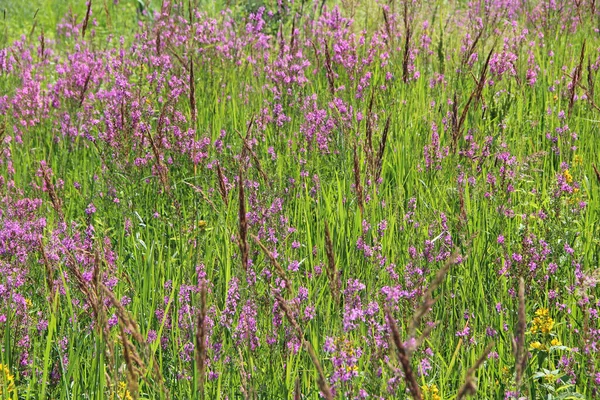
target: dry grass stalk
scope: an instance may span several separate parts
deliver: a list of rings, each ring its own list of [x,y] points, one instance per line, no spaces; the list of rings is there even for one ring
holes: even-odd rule
[[[97,318],[99,313],[98,303],[98,297],[95,290],[88,283],[83,277],[79,270],[77,269],[78,263],[75,258],[71,253],[67,251],[66,255],[68,262],[65,263],[69,272],[72,276],[78,289],[83,293],[85,297],[87,302],[92,308],[94,318]]]
[[[462,66],[466,65],[469,60],[474,52],[476,47],[478,43],[481,38],[484,31],[484,27],[478,31],[478,35],[474,38],[472,43],[468,50],[464,55],[461,64]]]
[[[581,81],[581,77],[577,83],[577,86],[581,88],[585,93],[588,102],[591,107],[600,112],[600,107],[594,101],[594,96],[595,78],[593,74],[593,70],[588,59],[588,64],[587,68],[588,70],[588,87],[584,86]]]
[[[201,397],[204,398],[204,394],[205,372],[207,352],[206,345],[207,328],[206,323],[207,304],[206,303],[206,284],[202,282],[201,291],[201,295],[200,314],[198,319],[197,328],[195,339],[196,343],[196,366],[198,371],[199,381],[199,392]]]
[[[191,118],[194,128],[196,125],[196,113],[197,115],[196,109],[195,88],[194,65],[193,59],[190,54],[189,69],[189,100],[191,112]],[[192,13],[190,9],[190,19]]]
[[[244,138],[240,133],[241,132],[237,132],[241,139],[244,147],[245,152],[248,152],[251,156],[254,162],[254,164],[261,176],[264,182],[269,186],[271,186],[271,182],[268,178],[267,174],[264,171],[261,164],[260,160],[256,154],[252,149],[248,143],[247,138],[248,137]]]
[[[335,87],[334,76],[335,76],[333,71],[332,66],[331,58],[328,45],[329,44],[325,43],[325,62],[326,74],[328,82],[330,92],[332,96],[335,94]]]
[[[90,71],[87,76],[80,94],[79,99],[79,107],[81,108],[85,99],[85,95],[87,91],[91,77],[92,71]]]
[[[5,118],[2,118],[0,125],[0,142],[4,142],[4,137],[6,133],[6,122]]]
[[[98,252],[96,252],[96,260],[91,285],[85,280],[77,268],[78,264],[74,256],[70,252],[66,252],[67,261],[66,265],[76,284],[80,291],[84,294],[86,301],[92,308],[93,316],[96,321],[100,334],[103,338],[106,345],[105,351],[107,360],[113,360],[111,355],[115,354],[110,340],[108,340],[108,330],[106,314],[107,306],[104,301],[104,296],[110,300],[109,304],[115,307],[119,322],[121,328],[133,337],[143,348],[146,354],[146,358],[150,360],[153,366],[152,372],[155,381],[158,382],[166,398],[170,398],[169,392],[164,384],[164,379],[154,356],[149,353],[147,345],[139,331],[138,325],[115,296],[102,282],[100,278],[100,264],[106,260],[101,259]],[[146,368],[135,347],[125,339],[124,344],[124,350],[126,345],[129,360],[135,362],[138,367],[136,372],[139,376],[139,371]],[[109,370],[115,374],[115,369],[113,363],[109,362]]]
[[[469,395],[475,395],[477,390],[474,374],[481,366],[487,358],[492,349],[495,344],[492,341],[485,349],[481,356],[477,360],[473,366],[468,370],[466,375],[465,382],[459,390],[457,395],[456,400],[461,400],[464,396]]]
[[[325,374],[318,358],[310,342],[309,342],[304,338],[304,334],[300,326],[294,317],[285,300],[279,293],[274,293],[277,301],[284,312],[288,321],[292,326],[296,333],[298,340],[300,340],[308,353],[317,371],[319,377],[318,380],[318,385],[322,394],[326,400],[333,400],[334,398],[328,383],[326,379]]]
[[[515,355],[516,383],[517,391],[519,391],[521,386],[524,371],[526,366],[527,358],[527,353],[525,349],[526,315],[525,314],[525,286],[524,279],[521,277],[519,281],[518,302],[519,300],[518,312],[517,335],[514,347]]]
[[[579,62],[573,74],[569,96],[568,115],[571,115],[574,104],[577,86],[579,86],[582,77],[584,56],[585,56],[585,48],[586,42],[584,38],[581,50]]]
[[[184,181],[182,182],[186,184],[192,188],[203,197],[203,198],[211,207],[215,213],[219,213],[219,210],[214,203],[201,188],[194,185],[188,182]]]
[[[49,300],[51,301],[54,297],[55,290],[54,289],[53,269],[47,256],[45,249],[41,239],[39,241],[39,247],[45,269],[47,282],[50,295]]]
[[[357,197],[358,206],[362,214],[364,214],[364,209],[363,190],[360,173],[360,168],[358,156],[356,148],[356,144],[353,149],[354,159],[354,166],[353,166],[355,186]]]
[[[250,396],[250,392],[252,389],[249,385],[247,379],[247,374],[245,370],[242,351],[241,352],[241,347],[238,346],[237,349],[238,350],[240,373],[241,382],[241,386],[240,388],[243,396],[246,400],[254,397]],[[250,391],[247,389],[250,387]]]
[[[196,1],[194,1],[194,5],[192,5],[192,1],[190,0],[188,0],[188,16],[190,25],[192,25],[194,22],[194,14],[193,12],[196,7]]]
[[[457,190],[459,197],[459,205],[460,211],[459,215],[458,228],[459,231],[462,231],[462,228],[466,226],[468,222],[468,216],[466,210],[465,200],[464,195],[464,187],[461,183],[457,182]]]
[[[494,50],[493,46],[492,48],[488,54],[479,78],[476,83],[477,83],[474,93],[474,97],[475,101],[477,101],[481,100],[482,91],[485,86],[486,79],[488,68],[489,70],[489,64]]]
[[[600,172],[595,164],[592,165],[597,179],[598,183],[600,183]]]
[[[294,53],[294,46],[295,32],[296,18],[296,14],[294,14],[292,25],[290,33],[290,40],[289,45],[290,53]]]
[[[159,30],[156,35],[156,46],[155,50],[157,55],[160,56],[161,54],[161,47],[162,49],[161,42],[162,32],[163,31]]]
[[[82,38],[85,38],[85,36],[91,13],[92,0],[88,0],[86,14],[83,22],[82,29]]]
[[[388,49],[391,49],[393,46],[393,37],[391,29],[388,15],[388,11],[384,8],[382,7],[383,16],[384,20],[384,24],[386,32],[387,38]]]
[[[424,329],[422,330],[420,335],[418,338],[412,337],[414,340],[414,344],[411,349],[407,349],[409,355],[412,355],[412,352],[420,347],[425,341],[429,336],[433,329],[437,326],[438,322],[439,321],[437,321],[432,324],[430,324],[426,325]]]
[[[228,202],[229,202],[227,194],[227,190],[225,182],[225,178],[219,162],[217,165],[217,172],[219,183],[218,189],[221,197],[226,206],[228,206]]]
[[[126,335],[122,324],[119,324],[121,341],[123,349],[123,353],[125,360],[127,368],[127,384],[128,390],[133,399],[139,398],[138,391],[139,391],[138,382],[138,374],[134,365],[134,362],[141,362],[138,357],[137,361],[131,351],[132,349],[135,353],[135,350],[128,340]]]
[[[454,99],[452,117],[452,152],[456,153],[458,146],[458,140],[462,132],[464,123],[465,122],[468,111],[473,103],[481,99],[481,95],[486,81],[486,76],[493,51],[493,47],[489,52],[480,74],[479,80],[477,80],[476,85],[469,98],[459,118],[458,119],[457,100],[457,96],[455,92]]]
[[[252,238],[255,242],[261,249],[269,259],[271,263],[275,268],[275,270],[279,277],[284,281],[286,289],[291,290],[291,287],[286,272],[273,255],[260,240],[257,236],[251,234]]]
[[[366,142],[365,151],[367,158],[367,163],[372,174],[374,174],[375,162],[373,155],[373,146],[372,142],[373,126],[373,118],[372,111],[374,96],[372,91],[369,104],[366,115],[365,134]]]
[[[391,116],[388,116],[383,132],[379,147],[377,156],[376,165],[375,181],[377,182],[381,178],[383,163],[383,158],[387,141],[390,125],[391,120]]]
[[[36,17],[39,11],[39,9],[37,9],[33,17],[33,24],[29,34],[29,40],[31,41],[33,37],[33,35],[37,26],[37,21]],[[4,20],[6,20],[6,15],[4,12]],[[19,65],[20,67],[20,62]]]
[[[385,308],[385,314],[392,334],[392,338],[399,361],[402,367],[409,391],[415,400],[421,400],[422,398],[420,388],[417,382],[416,377],[410,364],[410,361],[408,353],[402,342],[397,326],[387,305]]]
[[[168,168],[164,165],[160,156],[160,153],[151,133],[147,130],[147,137],[151,145],[152,150],[156,160],[156,166],[159,176],[161,182],[165,191],[169,194],[171,193],[171,189],[169,184],[168,173]],[[165,121],[165,115],[167,110],[168,100],[163,106],[158,120],[157,129],[159,136],[163,129]],[[122,111],[121,116],[125,115]]]
[[[106,17],[106,24],[109,29],[112,29],[111,17],[108,6],[107,1],[108,0],[104,0],[104,4],[103,4]]]
[[[588,91],[587,97],[592,101],[593,101],[594,95],[594,85],[595,87],[594,73],[590,60],[588,60],[587,70],[588,72],[588,88],[587,93]]]
[[[421,321],[422,318],[426,315],[437,300],[433,295],[434,291],[437,290],[444,280],[451,267],[456,261],[458,257],[458,253],[456,250],[438,271],[429,286],[423,297],[423,301],[420,306],[413,315],[409,324],[409,336],[414,338],[417,327]]]
[[[64,221],[64,214],[62,210],[62,203],[56,192],[56,191],[51,179],[49,169],[44,163],[40,163],[40,168],[47,190],[49,196],[53,207],[59,217],[60,221]]]
[[[100,283],[100,289],[103,295],[107,297],[115,308],[116,312],[120,322],[124,323],[124,328],[129,332],[138,343],[145,343],[141,334],[140,334],[137,322],[130,316],[128,312],[121,303],[110,290],[102,283]]]
[[[243,172],[240,166],[238,181],[238,189],[239,197],[238,195],[239,207],[238,211],[239,223],[239,238],[238,243],[240,251],[242,262],[242,266],[245,272],[248,267],[248,255],[247,230],[246,210],[245,205],[244,183],[243,176]]]
[[[409,73],[410,47],[411,38],[413,33],[411,25],[412,21],[409,15],[408,1],[404,0],[404,8],[403,19],[405,32],[405,36],[403,55],[403,61],[402,65],[403,75],[403,82],[406,83],[410,80]]]
[[[163,165],[158,148],[156,145],[150,132],[147,132],[147,136],[151,145],[152,150],[156,160],[156,165],[157,171],[159,175],[159,178],[164,189],[168,193],[170,193],[170,187],[167,174],[167,168]]]
[[[144,352],[144,358],[148,360],[152,365],[152,372],[154,380],[159,383],[161,389],[167,398],[170,397],[167,389],[164,383],[164,379],[157,362],[153,355],[150,354],[147,343],[144,341],[142,336],[139,331],[137,322],[133,319],[114,295],[104,284],[100,283],[100,290],[110,299],[110,303],[115,307],[120,326],[138,342]],[[144,370],[149,371],[149,367],[142,362],[142,359],[133,345],[131,345],[128,349],[132,358],[138,366],[138,370]]]
[[[294,396],[294,400],[301,400],[302,398],[300,381],[300,377],[297,377],[295,383]]]
[[[40,59],[43,60],[44,60],[45,56],[45,38],[44,31],[42,28],[41,32],[40,41]]]
[[[337,270],[331,237],[328,223],[329,222],[325,221],[325,246],[326,254],[328,262],[328,267],[327,272],[332,288],[334,298],[339,304],[340,298],[340,290],[339,273]]]

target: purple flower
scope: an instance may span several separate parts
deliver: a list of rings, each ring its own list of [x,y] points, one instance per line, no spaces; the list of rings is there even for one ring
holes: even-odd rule
[[[87,207],[85,211],[85,213],[89,215],[94,214],[97,210],[94,204],[92,203],[90,203]]]

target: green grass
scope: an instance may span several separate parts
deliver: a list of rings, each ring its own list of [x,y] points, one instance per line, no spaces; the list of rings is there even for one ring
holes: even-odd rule
[[[316,311],[314,319],[301,323],[305,338],[316,351],[329,378],[334,372],[331,356],[324,351],[326,337],[342,337],[363,351],[358,364],[359,375],[336,391],[357,397],[359,388],[381,397],[405,398],[403,378],[393,396],[386,388],[395,373],[378,353],[390,354],[389,365],[399,367],[395,356],[369,342],[377,324],[383,324],[384,286],[404,285],[410,245],[422,253],[428,241],[443,233],[441,212],[446,216],[452,246],[465,260],[453,266],[435,295],[439,298],[417,331],[422,332],[429,321],[437,324],[413,357],[414,368],[431,348],[429,376],[418,377],[420,385],[435,384],[442,399],[454,399],[469,369],[492,339],[486,336],[488,326],[499,333],[493,340],[498,359],[489,359],[476,373],[479,398],[500,399],[514,387],[515,360],[512,346],[517,324],[517,276],[501,277],[498,273],[506,257],[523,251],[525,235],[531,232],[548,243],[552,251],[542,268],[552,261],[559,264],[558,272],[546,280],[524,271],[528,329],[538,308],[548,308],[556,323],[551,333],[565,345],[548,353],[532,350],[521,389],[527,398],[559,398],[560,392],[592,399],[599,357],[581,351],[585,345],[584,323],[597,330],[598,319],[586,320],[587,306],[578,305],[582,291],[564,289],[578,286],[571,262],[577,259],[586,275],[597,274],[599,248],[600,186],[594,171],[600,149],[597,138],[600,113],[584,101],[576,101],[572,114],[561,122],[556,113],[569,107],[564,78],[555,95],[547,89],[564,76],[560,67],[575,68],[584,38],[593,63],[600,40],[588,22],[577,33],[545,38],[546,47],[534,50],[540,69],[537,83],[531,87],[508,77],[483,89],[482,102],[468,109],[465,126],[480,147],[488,136],[493,136],[492,155],[505,150],[515,157],[513,191],[499,190],[488,199],[487,173],[500,177],[502,163],[494,158],[469,159],[452,153],[441,161],[441,170],[424,171],[423,147],[431,142],[431,123],[438,124],[442,146],[450,146],[451,138],[442,121],[452,109],[446,102],[456,96],[460,113],[475,85],[473,75],[458,72],[460,36],[449,26],[444,34],[446,85],[429,88],[429,79],[442,68],[437,55],[417,57],[416,66],[422,78],[403,84],[401,51],[391,53],[390,66],[372,68],[371,87],[388,86],[385,91],[375,90],[373,110],[379,115],[372,138],[377,149],[388,116],[391,120],[380,185],[363,185],[369,199],[361,213],[354,186],[353,145],[357,143],[362,177],[366,177],[365,122],[343,129],[336,127],[330,155],[305,150],[299,134],[306,114],[295,105],[283,106],[292,121],[254,133],[257,142],[253,149],[268,177],[267,183],[255,167],[243,172],[258,188],[247,188],[248,210],[268,209],[275,199],[284,198],[282,211],[265,220],[278,231],[280,262],[285,269],[291,260],[301,261],[299,272],[288,272],[292,288],[288,300],[296,296],[300,287],[308,288],[308,302]],[[120,153],[100,141],[97,146],[82,138],[54,140],[59,114],[54,114],[23,134],[23,143],[6,143],[16,173],[12,175],[4,162],[0,174],[23,192],[19,196],[44,199],[40,212],[48,221],[44,241],[49,245],[60,220],[47,194],[31,184],[43,185],[36,173],[43,159],[64,184],[59,191],[69,236],[94,225],[94,247],[102,255],[108,242],[116,257],[114,297],[130,296],[127,311],[137,323],[144,340],[151,329],[168,342],[134,343],[144,363],[138,372],[139,398],[167,398],[149,364],[157,362],[171,399],[198,398],[199,376],[193,361],[181,359],[184,344],[195,341],[195,316],[185,316],[187,307],[200,307],[200,293],[192,292],[189,300],[179,298],[180,288],[197,284],[196,266],[203,263],[209,284],[208,305],[212,322],[210,343],[222,343],[220,354],[209,347],[210,371],[219,377],[206,380],[204,398],[215,399],[247,398],[294,398],[297,379],[303,398],[318,399],[317,373],[306,351],[291,352],[286,346],[294,338],[285,319],[274,346],[266,343],[274,331],[270,282],[262,273],[274,267],[251,239],[249,243],[256,283],[250,286],[240,260],[238,244],[231,237],[238,235],[238,191],[232,188],[226,202],[219,196],[216,166],[195,165],[176,151],[164,151],[175,160],[168,173],[171,194],[166,194],[150,167],[132,167],[133,160],[149,150]],[[111,318],[114,306],[96,322],[73,301],[84,299],[62,258],[55,263],[57,279],[64,279],[65,293],[48,300],[49,288],[40,254],[30,255],[26,285],[20,290],[30,302],[25,333],[0,325],[0,362],[13,372],[19,399],[113,399],[120,382],[127,382],[127,365],[118,326],[101,333],[102,318]],[[214,143],[223,129],[227,132],[223,154],[209,149],[209,160],[218,160],[230,181],[236,184],[242,141],[247,126],[274,98],[261,88],[268,82],[260,68],[216,59],[195,70],[197,115],[196,138],[207,137]],[[37,45],[40,32],[54,39],[55,28],[69,9],[81,17],[86,11],[82,1],[7,2],[3,46],[25,33],[27,44]],[[381,309],[368,321],[345,333],[343,323],[347,295],[337,304],[326,271],[325,221],[331,229],[335,258],[343,288],[356,278],[367,287],[360,295],[363,306],[377,300]],[[150,19],[137,15],[135,1],[121,1],[117,7],[107,0],[109,13],[104,13],[102,2],[93,2],[98,35],[90,39],[91,48],[104,48],[107,35],[126,35],[126,43],[133,43],[139,18],[150,24]],[[252,351],[248,343],[236,343],[234,328],[246,300],[256,303],[259,348]],[[311,66],[307,85],[298,90],[304,97],[316,93],[331,118],[336,118],[324,68],[313,75]],[[575,385],[550,384],[534,377],[541,369],[567,371],[558,364],[562,355],[574,357]],[[232,329],[218,324],[233,277],[240,279],[240,301]],[[339,81],[349,88],[336,94],[357,112],[368,113],[370,90],[357,100],[345,71],[338,67]],[[552,196],[563,161],[581,189],[557,200]],[[423,299],[400,300],[393,312],[405,340],[410,318]],[[557,156],[545,134],[567,124],[578,136],[574,152],[561,137]],[[382,16],[371,3],[357,9],[355,30],[379,25]],[[374,257],[365,257],[355,246],[361,234],[369,245],[380,245],[384,266]],[[19,366],[17,338],[29,334],[31,366]],[[444,262],[413,261],[422,271],[425,286]],[[17,77],[0,74],[0,92],[12,95],[20,83]],[[153,86],[141,79],[138,85],[157,111],[161,108]],[[157,309],[184,318],[169,328],[154,315]],[[58,79],[53,65],[39,67],[46,84]],[[431,22],[432,47],[439,45],[441,21]],[[175,106],[187,118],[190,110],[185,94]],[[481,52],[472,74],[477,78],[490,43]],[[525,53],[516,65],[522,80],[528,67]],[[570,208],[580,200],[588,202],[583,213],[572,213]],[[55,52],[72,51],[73,42],[58,42]],[[10,115],[2,115],[0,124],[9,129],[15,122]],[[415,198],[414,225],[404,217]],[[395,281],[385,269],[394,262],[400,281]],[[471,334],[463,340],[455,333],[467,327],[466,311]],[[49,321],[48,328],[39,334],[35,324],[42,319]],[[376,225],[387,220],[386,234],[379,238]],[[452,5],[444,3],[439,18],[450,16]],[[529,217],[542,209],[549,216],[545,221]],[[456,183],[463,172],[465,180],[476,177],[475,185]],[[507,218],[500,210],[508,204],[516,216]],[[566,241],[576,252],[571,257],[562,250]],[[597,302],[598,287],[591,287],[587,294]],[[98,212],[88,216],[84,211],[93,202]],[[243,5],[234,6],[236,18],[245,14]],[[470,145],[462,136],[457,145],[465,151]],[[373,227],[363,236],[363,219]],[[505,248],[497,244],[498,235],[505,235]],[[386,82],[385,72],[393,71],[395,79]],[[60,379],[48,379],[54,370],[60,371]],[[297,228],[288,237],[284,224]],[[275,149],[278,158],[272,161],[268,148]],[[300,249],[291,249],[292,240],[302,243]],[[551,290],[559,290],[557,299],[548,298]],[[126,232],[126,220],[132,220],[132,230]],[[527,333],[527,345],[538,339]],[[320,185],[311,193],[316,175]],[[257,234],[260,227],[251,225],[250,232]],[[157,115],[148,122],[156,129]],[[1,196],[12,195],[4,185]],[[442,248],[443,236],[433,245]]]

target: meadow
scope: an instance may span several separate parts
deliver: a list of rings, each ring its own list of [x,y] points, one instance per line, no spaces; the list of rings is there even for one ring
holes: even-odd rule
[[[599,399],[600,393],[600,4],[594,0],[475,0],[471,1],[363,0],[163,0],[5,0],[0,3],[0,399],[427,399]]]

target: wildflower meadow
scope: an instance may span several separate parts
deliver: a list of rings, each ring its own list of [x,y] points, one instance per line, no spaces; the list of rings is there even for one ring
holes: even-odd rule
[[[114,400],[153,399],[404,399],[427,400],[494,399],[600,399],[600,1],[593,0],[0,0],[0,399]]]

